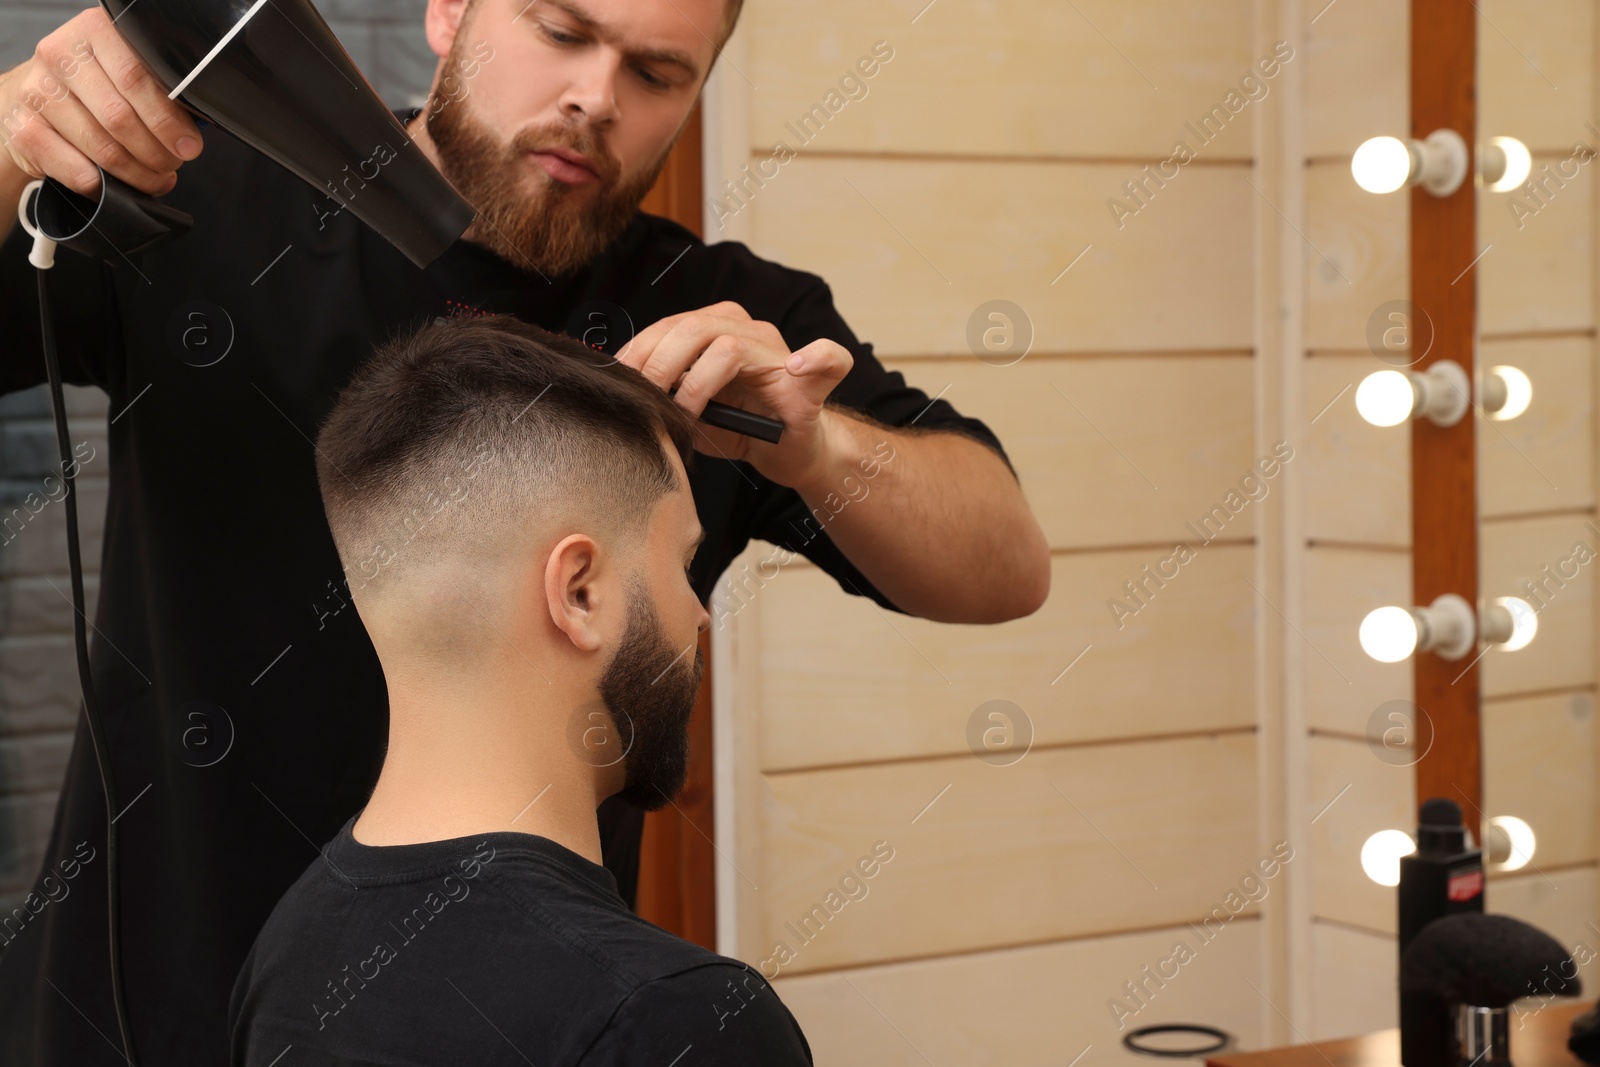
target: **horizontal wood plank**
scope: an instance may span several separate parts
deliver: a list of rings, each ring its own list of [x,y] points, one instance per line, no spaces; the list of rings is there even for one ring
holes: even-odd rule
[[[1588,951],[1579,955],[1589,962],[1580,973],[1586,992],[1600,976],[1600,929],[1595,917],[1600,905],[1600,879],[1594,866],[1545,871],[1525,870],[1514,875],[1489,878],[1486,890],[1486,906],[1491,912],[1509,915],[1543,929],[1570,951],[1581,944]]]
[[[1410,435],[1405,427],[1375,427],[1361,417],[1354,402],[1357,390],[1366,376],[1390,367],[1370,354],[1322,354],[1305,361],[1303,371],[1306,462],[1297,473],[1303,480],[1303,528],[1307,539],[1404,547],[1410,544]]]
[[[1304,556],[1304,617],[1299,635],[1290,635],[1304,666],[1306,715],[1312,728],[1358,737],[1366,737],[1371,720],[1387,702],[1412,697],[1412,660],[1389,664],[1374,661],[1359,645],[1359,627],[1366,614],[1380,606],[1410,604],[1410,554],[1320,545],[1312,547]]]
[[[1595,572],[1600,570],[1600,538],[1593,517],[1561,515],[1485,522],[1480,533],[1482,588],[1484,597],[1515,596],[1528,600],[1537,611],[1538,633],[1531,644],[1514,652],[1491,650],[1480,660],[1485,697],[1595,684]]]
[[[1363,141],[1376,135],[1406,136],[1408,115],[1409,23],[1407,7],[1384,0],[1341,0],[1306,12],[1305,35],[1304,151],[1309,158],[1342,157],[1348,174],[1348,158]]]
[[[1530,377],[1534,394],[1526,412],[1510,420],[1481,419],[1478,434],[1480,514],[1488,517],[1593,507],[1595,478],[1594,369],[1596,346],[1592,337],[1483,340],[1480,350],[1481,371],[1500,364],[1517,367]]]
[[[1596,824],[1594,695],[1588,691],[1486,702],[1483,710],[1484,816],[1510,815],[1526,820],[1536,835],[1536,846],[1530,862],[1540,869],[1596,860]]]
[[[1160,588],[1151,582],[1136,614],[1114,617],[1106,602],[1135,603],[1122,588],[1170,555],[1171,548],[1058,555],[1052,563],[1053,594],[1036,615],[996,626],[944,625],[890,614],[865,599],[844,595],[831,577],[813,568],[789,569],[748,597],[749,610],[758,610],[762,768],[772,770],[975,751],[995,722],[984,709],[997,700],[1013,703],[1016,729],[993,744],[1023,745],[1030,731],[1035,745],[1254,726],[1252,655],[1256,613],[1268,610],[1248,584],[1253,549],[1219,544],[1203,548]],[[713,625],[723,625],[733,613],[718,607]]]
[[[1231,1033],[1244,1048],[1258,1046],[1263,1008],[1246,982],[1262,988],[1259,921],[1236,919],[1205,943],[1186,926],[838,972],[778,978],[773,986],[803,1028],[816,1062],[849,1067],[926,1067],[927,1063],[1004,1064],[1014,1067],[1058,1067],[1080,1055],[1076,1067],[1137,1067],[1150,1061],[1123,1048],[1121,1036],[1136,1026],[1202,1019]],[[1137,999],[1125,990],[1129,982],[1143,983]],[[1180,942],[1190,950],[1188,954],[1173,951]]]
[[[1156,19],[1144,8],[1111,0],[1082,0],[1070,6],[1003,0],[981,6],[929,6],[926,0],[860,0],[826,3],[780,0],[748,7],[748,77],[760,90],[750,92],[751,143],[766,150],[780,140],[815,151],[906,152],[1165,158],[1181,136],[1209,159],[1249,159],[1252,120],[1281,83],[1281,78],[1246,80],[1257,57],[1250,52],[1251,5],[1243,0],[1172,0]],[[1225,119],[1213,119],[1213,141],[1205,147],[1183,124],[1200,121],[1215,106],[1223,107]],[[855,67],[881,40],[889,61]],[[819,105],[829,113],[805,126],[801,120]]]
[[[1313,163],[1305,171],[1303,242],[1306,286],[1304,344],[1309,350],[1370,351],[1369,330],[1374,319],[1386,324],[1388,310],[1409,296],[1408,234],[1409,202],[1404,194],[1380,196],[1365,192],[1355,184],[1347,158]]]
[[[751,196],[751,245],[759,254],[826,277],[845,321],[881,355],[973,354],[968,327],[983,306],[1002,299],[1020,308],[1031,326],[1033,350],[1044,352],[1248,350],[1253,346],[1251,243],[1239,237],[1250,229],[1255,197],[1244,164],[1183,168],[1159,190],[1154,184],[1136,215],[1118,218],[1109,205],[1133,174],[1124,163],[943,162],[796,158]]]
[[[1255,461],[1251,428],[1252,360],[1244,356],[1160,358],[1053,359],[1039,355],[1002,368],[974,360],[886,362],[931,395],[940,395],[966,415],[983,419],[1000,438],[1053,548],[1162,543],[1189,536],[1183,524],[1198,519],[1231,491],[1269,495],[1296,464],[1270,464],[1274,478],[1247,480]],[[1255,526],[1248,522],[1243,530],[1227,532],[1229,537],[1249,537]]]
[[[1562,159],[1535,159],[1531,181],[1540,187],[1538,196],[1519,190],[1505,193],[1481,192],[1478,204],[1479,249],[1482,257],[1461,284],[1477,275],[1481,334],[1486,337],[1509,332],[1588,330],[1594,328],[1594,237],[1595,161],[1582,165]]]
[[[1360,862],[1361,849],[1369,837],[1380,830],[1397,829],[1415,834],[1416,817],[1414,767],[1382,759],[1363,741],[1313,736],[1308,745],[1310,795],[1308,809],[1315,813],[1311,830],[1312,912],[1316,916],[1388,934],[1397,931],[1396,897],[1394,888],[1381,886],[1369,879]]]
[[[769,958],[781,941],[795,957],[782,969],[786,974],[1200,920],[1218,906],[1234,912],[1225,899],[1258,862],[1254,737],[1236,734],[1032,752],[1012,766],[992,766],[972,756],[766,776],[764,862],[750,874],[764,934],[757,943]],[[866,884],[869,895],[831,907],[828,898],[881,840],[893,855]],[[1256,906],[1237,897],[1238,915]]]
[[[1478,74],[1479,128],[1483,137],[1514,136],[1534,150],[1569,150],[1578,139],[1595,148],[1598,135],[1585,125],[1594,119],[1595,11],[1591,0],[1478,0],[1480,15]]]
[[[1312,1026],[1305,1037],[1314,1042],[1365,1034],[1398,1026],[1398,951],[1396,938],[1325,922],[1311,923]]]

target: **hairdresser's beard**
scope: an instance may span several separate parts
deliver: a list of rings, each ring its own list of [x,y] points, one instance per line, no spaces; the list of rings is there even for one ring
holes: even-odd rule
[[[688,755],[688,727],[703,670],[703,658],[697,648],[691,662],[685,649],[674,647],[663,632],[654,606],[641,588],[629,590],[629,621],[621,644],[600,680],[600,695],[627,750],[625,785],[618,795],[650,812],[664,807],[685,783]]]
[[[551,276],[571,273],[593,260],[625,230],[666,163],[670,143],[653,165],[626,181],[620,179],[620,164],[591,127],[549,126],[525,130],[506,145],[471,114],[470,93],[429,114],[425,126],[437,150],[443,173],[480,214],[466,236],[520,267]],[[599,181],[573,186],[551,177],[527,153],[560,146],[583,154],[599,174]]]

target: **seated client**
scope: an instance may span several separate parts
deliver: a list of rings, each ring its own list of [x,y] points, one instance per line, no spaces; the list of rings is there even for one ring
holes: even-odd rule
[[[702,667],[696,640],[709,621],[685,574],[702,535],[685,468],[692,456],[690,417],[650,381],[577,342],[503,316],[436,323],[379,349],[343,391],[316,438],[317,472],[326,515],[357,609],[384,669],[389,699],[389,746],[373,795],[278,902],[236,979],[229,1011],[234,1064],[252,1067],[346,1064],[469,1064],[605,1065],[810,1064],[810,1050],[795,1020],[755,969],[675,937],[628,911],[602,861],[596,805],[619,792],[648,809],[662,808],[685,780],[688,722]]]

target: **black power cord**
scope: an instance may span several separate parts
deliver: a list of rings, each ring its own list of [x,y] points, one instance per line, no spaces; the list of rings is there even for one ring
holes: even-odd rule
[[[41,316],[41,333],[63,479],[67,488],[64,498],[74,621],[74,635],[85,722],[93,744],[105,801],[108,926],[112,990],[125,1060],[132,1067],[137,1067],[125,999],[120,941],[118,868],[117,864],[116,795],[114,776],[90,670],[76,501],[75,462],[72,457],[60,369],[48,296],[47,269],[36,270]]]

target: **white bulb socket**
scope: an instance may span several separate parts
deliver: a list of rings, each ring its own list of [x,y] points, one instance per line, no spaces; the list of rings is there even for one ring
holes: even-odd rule
[[[1426,607],[1413,609],[1413,615],[1418,618],[1418,651],[1431,651],[1446,660],[1458,660],[1467,655],[1476,645],[1477,621],[1476,614],[1465,599],[1455,594],[1443,594]]]
[[[1515,418],[1525,412],[1530,405],[1533,389],[1528,375],[1517,367],[1506,365],[1499,365],[1488,368],[1483,380],[1481,397],[1483,410],[1488,417],[1497,421],[1504,421]]]
[[[1367,422],[1380,427],[1394,426],[1415,417],[1423,417],[1441,427],[1453,426],[1460,421],[1472,404],[1468,377],[1459,364],[1451,360],[1441,360],[1434,363],[1425,371],[1384,370],[1368,375],[1357,389],[1356,400],[1358,411]]]
[[[1352,175],[1358,184],[1367,191],[1380,194],[1392,192],[1407,186],[1420,186],[1435,197],[1451,196],[1462,184],[1468,171],[1468,151],[1464,139],[1453,130],[1440,128],[1421,141],[1384,136],[1370,139],[1358,147],[1351,160]]]

